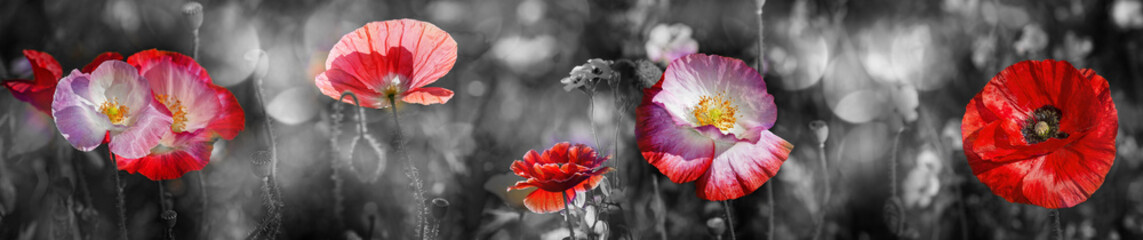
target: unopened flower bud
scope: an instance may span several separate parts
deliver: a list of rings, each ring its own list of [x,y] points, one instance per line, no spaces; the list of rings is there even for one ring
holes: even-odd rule
[[[169,226],[173,226],[176,224],[177,216],[177,212],[173,210],[166,210],[162,212],[161,217],[162,219],[166,220]]]
[[[183,5],[182,9],[183,13],[186,17],[192,28],[197,31],[201,26],[203,22],[203,6],[197,2],[191,1]]]
[[[809,126],[810,130],[814,133],[817,138],[819,144],[823,144],[827,141],[829,134],[829,128],[827,123],[821,120],[816,120],[811,122],[810,122]]]

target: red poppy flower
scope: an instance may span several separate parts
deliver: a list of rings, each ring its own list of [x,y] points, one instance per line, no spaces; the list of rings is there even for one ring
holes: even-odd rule
[[[51,105],[57,82],[62,78],[62,69],[58,62],[49,54],[33,50],[24,50],[23,53],[30,63],[33,70],[33,80],[20,79],[6,80],[2,84],[9,89],[15,98],[31,104],[39,110],[51,115]]]
[[[1011,202],[1032,204],[1047,208],[1071,207],[1083,202],[1100,187],[1113,162],[1116,152],[1115,140],[1118,126],[1117,111],[1111,99],[1108,82],[1090,69],[1077,70],[1067,61],[1044,60],[1020,62],[1006,68],[991,80],[967,105],[962,127],[963,147],[973,173],[996,194]]]
[[[51,116],[51,104],[57,83],[62,77],[62,69],[58,62],[49,54],[33,50],[23,50],[25,56],[30,62],[33,69],[33,80],[16,79],[3,81],[3,85],[8,88],[17,99],[31,104],[39,110]],[[100,55],[92,62],[85,66],[81,72],[89,74],[104,61],[111,60],[120,60],[123,58],[119,54],[108,52]]]
[[[137,69],[142,77],[146,78],[155,97],[171,113],[173,120],[170,129],[147,155],[138,159],[120,158],[117,163],[119,169],[133,173],[137,172],[153,180],[164,180],[177,178],[190,171],[200,170],[209,163],[213,141],[217,138],[232,140],[244,127],[244,114],[236,99],[229,90],[214,84],[205,70],[190,57],[174,52],[154,50],[146,50],[130,56],[127,62]]]
[[[526,180],[518,182],[507,190],[519,190],[534,187],[538,188],[524,199],[524,205],[530,210],[537,213],[550,213],[564,209],[565,203],[562,195],[566,193],[569,201],[575,199],[578,193],[582,193],[595,188],[604,178],[603,174],[613,170],[609,167],[600,167],[611,156],[599,157],[594,150],[582,144],[572,145],[566,142],[556,145],[540,154],[533,150],[524,155],[523,161],[519,160],[514,161],[511,168],[516,175],[526,178]]]
[[[641,104],[637,109],[636,138],[643,157],[675,183],[697,181],[696,192],[700,198],[717,201],[739,198],[754,191],[776,174],[794,146],[768,130],[776,121],[777,110],[772,97],[767,91],[765,83],[759,73],[738,59],[701,54],[693,54],[671,61],[657,85],[646,90]]]
[[[372,22],[342,37],[330,51],[325,64],[326,71],[316,76],[315,83],[322,93],[335,99],[341,99],[342,93],[353,92],[360,101],[360,106],[379,109],[389,107],[390,99],[427,105],[432,104],[444,104],[455,94],[450,90],[437,87],[424,87],[444,76],[453,67],[457,57],[457,44],[449,34],[430,23],[408,19],[400,19],[381,22]],[[345,103],[355,103],[349,98],[344,98]]]

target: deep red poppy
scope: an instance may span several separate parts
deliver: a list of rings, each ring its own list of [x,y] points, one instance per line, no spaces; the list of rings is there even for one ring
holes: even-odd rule
[[[1116,152],[1115,140],[1118,126],[1117,111],[1111,99],[1108,82],[1090,69],[1077,70],[1067,61],[1044,60],[1020,62],[1008,67],[993,78],[967,105],[962,127],[963,147],[973,173],[996,194],[1011,202],[1031,204],[1047,208],[1062,208],[1074,206],[1085,201],[1100,187],[1113,162]]]
[[[20,79],[6,80],[2,84],[9,89],[15,98],[31,104],[39,110],[51,116],[51,104],[55,90],[55,86],[62,76],[62,69],[58,62],[49,54],[33,50],[24,50],[23,53],[28,60],[33,70],[33,80]]]
[[[578,193],[582,193],[595,188],[604,178],[603,174],[609,172],[613,168],[600,166],[611,156],[599,157],[594,149],[582,144],[571,145],[565,141],[554,146],[540,154],[533,150],[525,154],[522,161],[517,159],[510,167],[516,175],[526,178],[526,180],[518,182],[507,190],[519,190],[534,187],[538,188],[524,199],[524,205],[530,210],[537,213],[550,213],[564,209],[563,192],[567,194],[569,201],[575,199]]]
[[[24,50],[23,52],[33,69],[33,80],[18,79],[6,80],[2,84],[8,88],[17,99],[31,104],[39,110],[51,116],[51,105],[57,83],[62,77],[62,67],[50,54],[33,50]],[[100,55],[94,60],[83,68],[81,72],[89,74],[104,61],[111,60],[122,60],[122,56],[117,53],[108,52]]]

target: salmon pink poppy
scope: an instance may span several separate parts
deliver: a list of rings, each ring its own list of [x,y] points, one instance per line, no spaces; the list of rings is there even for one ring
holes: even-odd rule
[[[79,150],[90,151],[108,139],[110,149],[112,153],[128,158],[138,158],[146,155],[150,149],[158,145],[160,138],[169,131],[172,121],[171,113],[159,102],[155,101],[148,82],[129,64],[116,60],[110,60],[102,63],[89,74],[76,70],[59,81],[51,104],[52,113],[57,127],[66,140]]]
[[[118,159],[118,168],[133,173],[137,172],[153,180],[164,180],[177,178],[190,171],[200,170],[209,163],[213,141],[217,138],[232,140],[244,127],[244,114],[236,99],[229,90],[213,84],[211,79],[204,69],[190,57],[174,52],[154,50],[146,50],[130,56],[127,61],[147,80],[156,100],[171,113],[173,121],[157,145],[150,149],[147,155],[133,158],[125,157]]]
[[[33,79],[29,80],[20,79],[6,80],[2,84],[18,99],[31,104],[39,110],[51,114],[51,104],[57,83],[62,76],[62,69],[58,62],[49,54],[33,50],[24,50],[23,53],[31,65],[33,72]]]
[[[1113,162],[1116,152],[1115,140],[1118,127],[1117,111],[1110,95],[1108,81],[1089,69],[1078,70],[1066,61],[1045,60],[1020,62],[1006,68],[988,82],[982,90],[967,105],[961,128],[964,152],[973,172],[979,180],[990,188],[993,193],[1011,202],[1031,204],[1047,208],[1064,208],[1074,206],[1087,200],[1101,185]]]
[[[636,138],[643,157],[675,183],[697,181],[696,193],[701,198],[714,201],[736,199],[752,192],[776,174],[794,146],[769,131],[776,121],[777,109],[759,73],[738,59],[701,54],[691,54],[672,61],[657,84],[646,90],[641,104],[637,109]]]
[[[353,92],[360,101],[360,106],[379,109],[388,107],[398,100],[408,103],[428,104],[444,104],[455,94],[450,90],[437,87],[424,87],[444,76],[453,67],[457,57],[457,44],[449,34],[430,23],[408,19],[402,19],[379,22],[372,22],[342,37],[330,51],[325,64],[326,71],[316,76],[315,83],[322,93],[335,99],[340,99],[344,92]],[[345,97],[344,102],[354,104],[351,99]]]
[[[565,206],[564,194],[566,193],[568,202],[572,200],[579,194],[595,188],[604,178],[603,174],[609,172],[613,168],[600,166],[611,156],[600,157],[592,148],[582,144],[570,144],[566,142],[557,144],[540,154],[533,149],[523,156],[523,160],[514,161],[511,168],[515,174],[526,179],[518,182],[507,190],[520,190],[533,187],[538,188],[524,199],[524,206],[535,213],[549,213],[563,210]]]

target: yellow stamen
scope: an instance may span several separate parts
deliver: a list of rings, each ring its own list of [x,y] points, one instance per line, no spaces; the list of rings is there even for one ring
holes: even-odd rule
[[[114,98],[110,101],[105,102],[100,105],[100,112],[108,116],[112,124],[121,125],[123,124],[129,112],[129,108],[123,105],[119,105],[117,98]]]
[[[163,94],[159,94],[157,98],[172,114],[173,121],[171,126],[172,132],[184,132],[186,127],[187,118],[187,114],[186,107],[181,104],[181,102],[172,96],[170,96]]]
[[[720,93],[713,97],[707,96],[700,97],[700,101],[694,109],[693,112],[699,126],[713,125],[723,131],[727,131],[732,128],[736,122],[736,116],[737,108],[731,103],[730,99]]]

